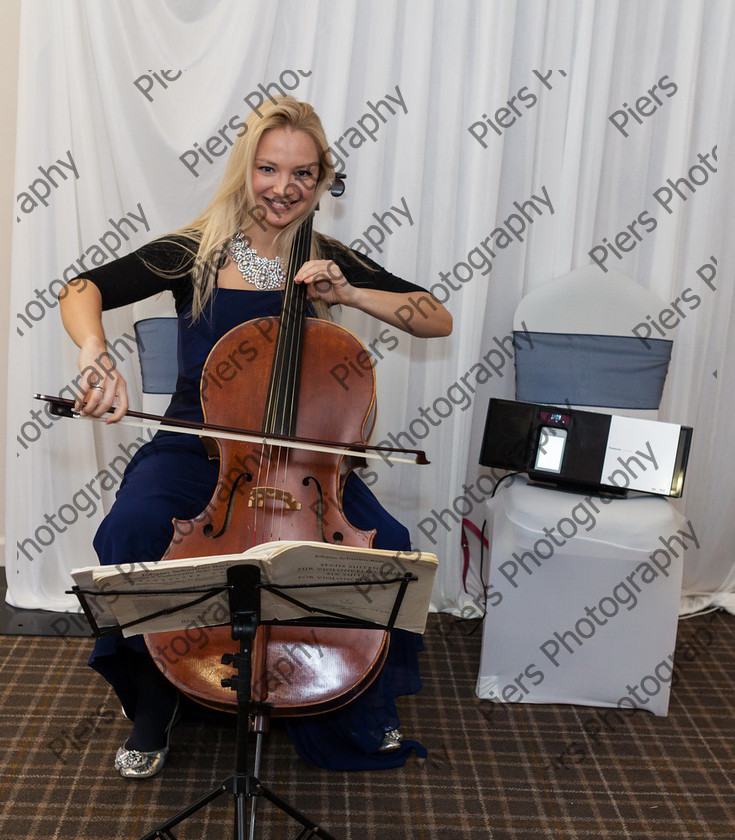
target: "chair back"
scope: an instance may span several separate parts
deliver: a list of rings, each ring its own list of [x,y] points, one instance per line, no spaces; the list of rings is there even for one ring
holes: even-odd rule
[[[524,297],[514,314],[514,338],[516,365],[516,398],[521,401],[568,406],[655,419],[662,395],[673,345],[672,339],[647,337],[651,331],[649,318],[656,316],[665,306],[659,298],[619,272],[610,269],[604,276],[594,266],[585,266],[548,283]]]
[[[136,303],[133,308],[133,319],[141,371],[143,398],[143,410],[150,413],[163,414],[176,387],[177,375],[177,356],[178,324],[172,295],[168,292]]]

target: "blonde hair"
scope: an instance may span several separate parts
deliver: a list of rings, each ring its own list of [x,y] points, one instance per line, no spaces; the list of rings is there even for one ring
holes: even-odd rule
[[[175,233],[199,243],[195,252],[193,246],[190,251],[195,257],[192,273],[194,283],[192,313],[195,320],[200,316],[213,291],[217,272],[227,251],[228,244],[235,232],[241,230],[247,237],[247,230],[259,222],[255,214],[257,205],[252,186],[252,175],[258,145],[265,132],[273,128],[289,128],[295,131],[304,131],[315,141],[319,157],[319,173],[309,207],[305,213],[278,232],[275,241],[277,251],[286,271],[292,242],[305,216],[315,209],[323,193],[333,180],[335,172],[325,133],[320,120],[313,107],[288,95],[268,101],[249,116],[239,137],[235,140],[219,187],[203,212],[193,222]],[[320,254],[317,238],[312,236],[311,259],[319,258]]]

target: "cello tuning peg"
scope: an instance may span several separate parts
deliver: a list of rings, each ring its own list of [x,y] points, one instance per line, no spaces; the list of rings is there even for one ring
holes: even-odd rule
[[[339,197],[344,193],[345,189],[344,179],[346,178],[346,173],[336,173],[334,179],[329,188],[330,194],[334,197]]]

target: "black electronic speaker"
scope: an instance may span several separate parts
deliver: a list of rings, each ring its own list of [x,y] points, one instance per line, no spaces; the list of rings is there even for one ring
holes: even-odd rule
[[[515,401],[490,399],[479,461],[480,465],[527,473],[531,480],[571,489],[600,491],[620,495],[632,490],[666,496],[681,497],[692,435],[692,428],[670,423]]]

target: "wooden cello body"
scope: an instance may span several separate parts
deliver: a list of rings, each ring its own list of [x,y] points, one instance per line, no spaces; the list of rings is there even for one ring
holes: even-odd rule
[[[265,433],[356,444],[365,443],[376,397],[373,368],[349,392],[328,372],[338,363],[368,351],[350,332],[330,322],[306,317],[306,289],[291,282],[298,268],[309,258],[311,216],[297,233],[292,251],[281,316],[244,323],[227,333],[212,349],[202,373],[202,382],[212,373],[220,374],[247,347],[249,360],[229,381],[229,387],[202,398],[206,423],[261,430]],[[195,519],[175,522],[175,536],[161,561],[238,553],[265,542],[277,540],[317,541],[369,548],[375,533],[356,530],[342,513],[341,502],[345,465],[343,455],[228,440],[218,440],[220,469],[218,483],[209,505]],[[252,683],[253,701],[269,704],[272,715],[314,714],[341,706],[365,688],[375,678],[387,655],[388,637],[383,631],[308,627],[260,626],[256,640]],[[206,627],[207,643],[181,657],[174,655],[177,632],[147,635],[148,648],[160,669],[183,693],[208,706],[234,711],[234,694],[219,683],[233,672],[221,664],[222,654],[237,650],[228,626]]]

